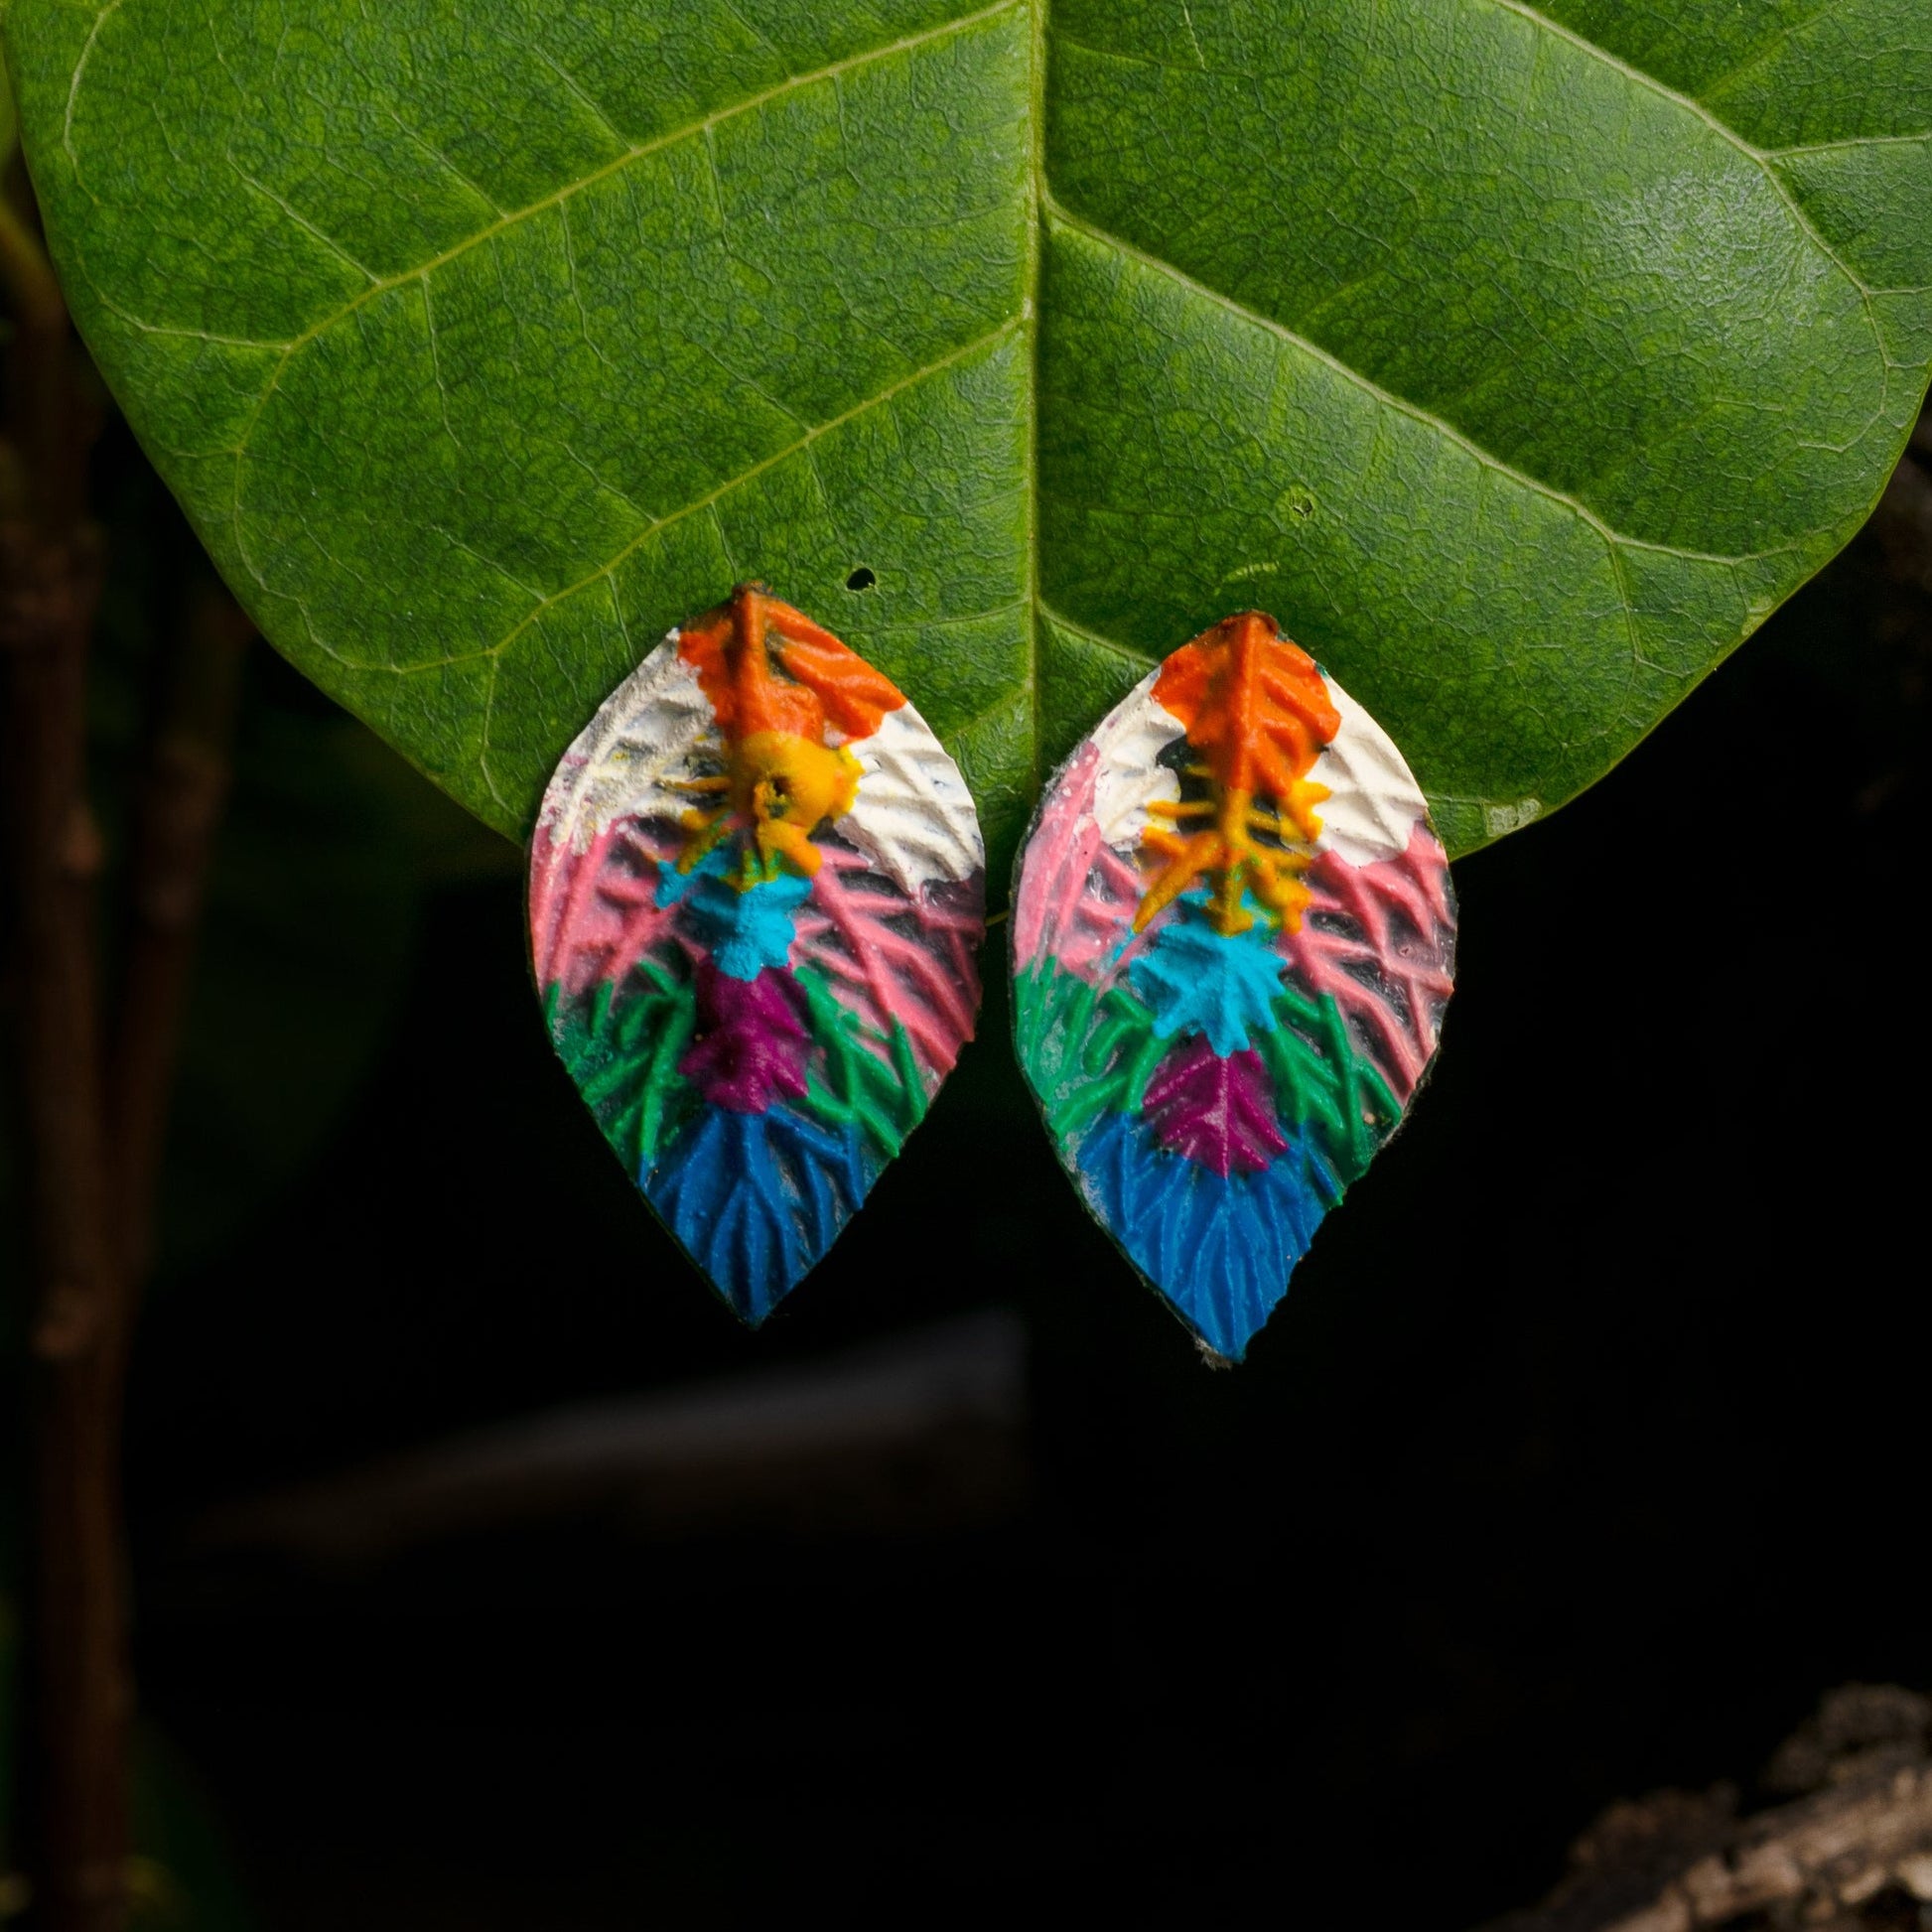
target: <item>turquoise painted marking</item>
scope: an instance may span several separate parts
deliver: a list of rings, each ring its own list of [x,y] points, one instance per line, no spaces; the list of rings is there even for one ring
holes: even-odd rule
[[[1264,1036],[1274,1031],[1273,1003],[1279,991],[1284,962],[1272,945],[1272,926],[1260,915],[1246,931],[1228,936],[1215,931],[1205,918],[1205,892],[1182,895],[1173,915],[1156,927],[1150,944],[1128,967],[1133,986],[1155,1015],[1154,1033],[1164,1038],[1193,1031],[1205,1032],[1214,1052],[1223,1057],[1248,1047],[1252,1036]]]
[[[717,969],[728,978],[752,981],[766,967],[786,967],[794,934],[794,913],[810,893],[811,881],[788,873],[740,891],[723,879],[712,875],[701,878],[690,897],[687,913],[693,931],[710,947]]]
[[[721,877],[735,859],[736,840],[726,840],[715,846],[689,871],[681,871],[674,861],[660,863],[654,898],[659,907],[668,907],[678,902],[703,880]]]

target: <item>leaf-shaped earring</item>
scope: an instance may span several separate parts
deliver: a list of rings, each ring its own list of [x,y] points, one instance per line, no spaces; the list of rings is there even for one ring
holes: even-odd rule
[[[1262,613],[1222,620],[1165,660],[1093,732],[1048,785],[1022,856],[1014,890],[1015,1035],[1020,1059],[1063,1164],[1102,1225],[1214,1358],[1236,1361],[1274,1309],[1321,1219],[1394,1131],[1431,1062],[1451,984],[1455,910],[1447,860],[1413,776],[1389,737]]]
[[[884,674],[802,614],[753,584],[667,636],[609,698],[563,758],[546,791],[532,848],[529,892],[532,961],[554,1043],[610,1143],[661,1218],[739,1316],[757,1324],[825,1252],[921,1116],[974,1028],[980,994],[975,955],[984,931],[984,850],[969,789],[929,727]]]

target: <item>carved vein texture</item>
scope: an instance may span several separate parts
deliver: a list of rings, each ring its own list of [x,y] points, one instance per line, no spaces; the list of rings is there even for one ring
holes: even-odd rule
[[[1932,362],[1932,11],[1923,0],[9,0],[3,32],[29,159],[73,310],[119,401],[249,611],[281,650],[489,822],[521,839],[559,756],[651,639],[753,574],[782,585],[915,697],[972,783],[1002,875],[1041,778],[1172,643],[1248,601],[1273,607],[1403,744],[1451,849],[1467,849],[1560,803],[1604,770],[1860,524],[1902,446]]]
[[[980,996],[975,954],[984,932],[984,853],[970,792],[928,725],[888,679],[829,632],[756,587],[742,587],[728,604],[673,630],[614,692],[562,759],[545,796],[532,846],[529,897],[533,965],[555,1044],[608,1140],[661,1218],[740,1317],[757,1324],[825,1252],[918,1121],[973,1031]]]
[[[1214,1356],[1237,1361],[1281,1298],[1317,1225],[1397,1127],[1432,1062],[1452,981],[1455,907],[1446,856],[1416,782],[1386,733],[1263,613],[1219,621],[1141,680],[1048,785],[1021,865],[1015,902],[1015,1036],[1021,1060],[1067,1173],[1129,1259]]]

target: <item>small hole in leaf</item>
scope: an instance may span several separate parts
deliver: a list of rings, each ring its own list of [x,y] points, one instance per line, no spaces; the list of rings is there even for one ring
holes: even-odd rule
[[[852,592],[864,592],[873,589],[877,582],[877,575],[871,568],[861,565],[853,570],[846,579],[846,588]]]

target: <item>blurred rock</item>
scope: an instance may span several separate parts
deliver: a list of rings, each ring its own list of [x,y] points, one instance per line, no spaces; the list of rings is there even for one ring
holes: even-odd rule
[[[1498,1922],[1491,1932],[1916,1932],[1932,1925],[1932,1700],[1895,1686],[1852,1685],[1829,1694],[1818,1711],[1774,1755],[1763,1779],[1767,1791],[1804,1793],[1793,1802],[1740,1816],[1735,1789],[1724,1784],[1702,1794],[1668,1791],[1610,1807],[1572,1847],[1567,1874],[1541,1906]]]

